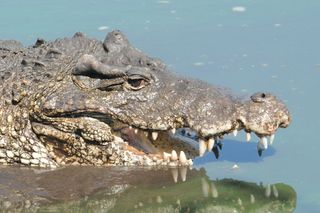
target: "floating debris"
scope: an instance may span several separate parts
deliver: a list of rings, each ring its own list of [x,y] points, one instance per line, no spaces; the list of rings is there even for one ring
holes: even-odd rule
[[[232,8],[232,11],[235,12],[245,12],[246,10],[246,8],[242,6],[236,6]]]
[[[107,26],[101,26],[97,29],[100,31],[108,30],[110,28]]]

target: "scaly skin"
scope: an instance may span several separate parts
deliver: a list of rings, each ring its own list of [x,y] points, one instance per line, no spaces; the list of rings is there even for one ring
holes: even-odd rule
[[[253,132],[262,138],[258,146],[259,155],[266,147],[265,138],[274,134],[279,127],[288,127],[291,117],[285,105],[273,95],[266,93],[257,93],[251,96],[250,100],[240,100],[218,88],[197,80],[187,79],[169,72],[163,62],[149,57],[133,47],[119,30],[108,34],[104,42],[87,38],[81,33],[76,33],[73,38],[66,38],[47,43],[39,38],[34,46],[26,48],[16,41],[0,41],[0,79],[1,83],[0,120],[0,162],[6,164],[20,163],[26,165],[45,167],[54,167],[65,164],[100,165],[189,165],[193,162],[186,159],[194,157],[197,153],[197,142],[193,145],[171,137],[175,129],[188,127],[198,134],[201,156],[207,148],[217,153],[217,140],[226,134],[243,129],[247,132]],[[164,153],[174,151],[170,154]]]

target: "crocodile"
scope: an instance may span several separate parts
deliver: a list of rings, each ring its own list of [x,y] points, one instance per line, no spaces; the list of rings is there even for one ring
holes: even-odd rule
[[[239,98],[224,89],[199,80],[186,78],[174,73],[160,60],[149,56],[133,46],[121,31],[116,30],[107,34],[103,41],[89,38],[83,33],[79,32],[70,38],[62,38],[51,42],[40,38],[32,46],[26,47],[16,40],[0,40],[0,159],[1,164],[18,164],[42,167],[57,167],[63,165],[159,165],[168,166],[191,165],[195,156],[202,156],[207,151],[212,151],[218,158],[222,139],[224,135],[244,130],[249,140],[252,132],[260,138],[257,147],[259,155],[268,147],[268,137],[271,144],[278,128],[287,128],[291,121],[291,116],[285,104],[271,93],[261,92],[255,93],[248,98]],[[176,131],[186,127],[197,134],[196,141],[180,140],[175,137]]]

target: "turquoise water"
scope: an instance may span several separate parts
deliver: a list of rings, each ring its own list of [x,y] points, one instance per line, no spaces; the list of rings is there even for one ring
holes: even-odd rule
[[[276,183],[280,182],[291,186],[297,192],[297,205],[296,212],[320,212],[320,187],[318,183],[320,178],[318,151],[320,147],[317,134],[320,126],[319,99],[317,93],[320,89],[319,81],[320,69],[319,39],[320,35],[319,13],[320,1],[316,0],[300,1],[288,0],[278,1],[274,0],[238,1],[229,0],[219,1],[204,0],[200,1],[183,0],[157,1],[144,1],[118,0],[110,1],[58,0],[52,1],[46,0],[12,0],[0,2],[0,38],[21,40],[26,45],[32,45],[38,37],[50,40],[60,37],[71,36],[77,31],[83,31],[89,36],[101,39],[112,29],[120,29],[125,32],[135,46],[149,54],[160,58],[170,65],[170,68],[180,74],[204,80],[214,84],[230,88],[240,96],[246,96],[256,91],[270,91],[276,94],[287,103],[293,117],[293,123],[289,128],[278,132],[273,147],[265,152],[263,158],[258,158],[255,150],[256,144],[239,144],[234,141],[244,141],[245,137],[241,134],[235,138],[227,138],[221,159],[216,161],[211,153],[196,162],[196,168],[204,167],[210,179],[223,178],[231,178],[251,182]],[[240,167],[236,170],[231,169],[234,164]]]

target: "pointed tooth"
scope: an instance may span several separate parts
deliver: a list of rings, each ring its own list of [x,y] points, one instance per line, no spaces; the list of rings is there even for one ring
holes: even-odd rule
[[[210,138],[208,141],[208,151],[211,151],[215,144],[215,142],[214,138]]]
[[[169,153],[163,152],[163,157],[165,161],[166,161],[170,160],[171,154]]]
[[[236,129],[234,130],[233,131],[233,136],[236,137],[238,133],[238,130]]]
[[[154,141],[157,140],[158,136],[158,132],[152,132],[152,138]]]
[[[262,137],[261,139],[263,147],[265,150],[268,148],[268,142],[266,137]]]
[[[144,131],[144,134],[147,138],[149,134],[147,131]]]
[[[275,135],[273,133],[270,137],[269,144],[272,145],[274,141]]]
[[[193,163],[192,159],[188,159],[188,165],[191,166],[193,165]]]
[[[132,126],[129,126],[129,129],[132,129]]]
[[[246,140],[248,143],[251,139],[251,133],[247,132],[246,135]]]
[[[176,133],[176,129],[174,128],[173,128],[170,130],[172,134],[175,134]]]
[[[138,129],[134,129],[134,133],[137,134],[138,133]]]
[[[187,167],[179,167],[179,171],[180,175],[182,181],[185,182],[186,181],[187,171]]]
[[[178,160],[178,156],[176,151],[174,150],[172,150],[171,156],[171,160],[174,161]]]
[[[204,197],[208,197],[209,193],[210,187],[207,181],[203,178],[201,178],[202,190],[202,192]]]
[[[174,182],[177,183],[178,179],[178,169],[176,168],[172,168],[171,171],[173,178]]]
[[[213,198],[217,198],[218,196],[218,191],[214,183],[212,181],[211,183],[211,193]]]
[[[268,148],[268,144],[267,139],[266,137],[262,137],[258,143],[257,147],[258,151],[258,155],[261,157],[263,151],[267,149]]]
[[[205,141],[201,139],[199,141],[199,156],[202,157],[205,153],[207,149],[207,145]]]
[[[186,155],[185,155],[184,151],[180,151],[179,158],[179,162],[180,160],[181,165],[186,165],[187,161]]]

